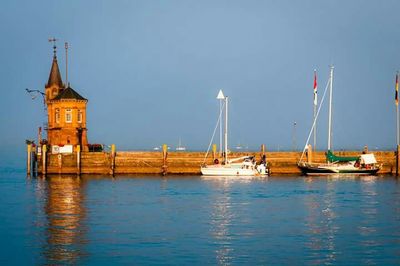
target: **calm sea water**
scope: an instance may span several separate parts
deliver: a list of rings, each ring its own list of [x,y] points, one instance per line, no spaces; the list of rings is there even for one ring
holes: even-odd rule
[[[230,265],[279,264],[302,265],[341,264],[352,265],[369,264],[392,265],[400,264],[400,182],[394,177],[335,178],[317,177],[272,177],[257,179],[202,178],[198,176],[141,176],[112,178],[99,176],[34,178],[26,178],[24,173],[2,173],[0,175],[0,221],[1,265],[62,264],[106,265],[111,264],[194,264],[198,265],[213,264]]]

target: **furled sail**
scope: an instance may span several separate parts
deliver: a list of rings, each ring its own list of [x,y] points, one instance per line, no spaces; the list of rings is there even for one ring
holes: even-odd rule
[[[327,163],[328,162],[343,162],[356,161],[360,158],[358,156],[356,157],[350,157],[336,156],[336,155],[331,152],[333,151],[328,150],[326,154]]]

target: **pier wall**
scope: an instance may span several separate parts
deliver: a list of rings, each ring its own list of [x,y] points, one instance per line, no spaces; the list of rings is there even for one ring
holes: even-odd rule
[[[200,174],[200,166],[204,161],[205,152],[168,152],[165,158],[163,152],[143,151],[117,151],[114,156],[111,152],[81,152],[80,159],[80,168],[78,162],[78,157],[77,153],[69,154],[53,154],[47,153],[46,162],[46,174],[137,174]],[[301,174],[296,165],[301,156],[301,152],[265,152],[272,175],[297,174]],[[394,174],[396,170],[395,151],[375,151],[376,160],[384,165],[379,174]],[[230,158],[248,155],[254,155],[258,162],[261,157],[261,152],[235,152],[230,154]],[[324,152],[312,152],[312,162],[325,162],[325,156]],[[344,151],[342,152],[335,152],[336,155],[343,156],[356,156],[360,154],[360,151]],[[42,156],[38,156],[38,173],[43,173],[43,165]],[[205,163],[211,164],[214,158],[211,153]],[[307,160],[306,156],[303,160]]]

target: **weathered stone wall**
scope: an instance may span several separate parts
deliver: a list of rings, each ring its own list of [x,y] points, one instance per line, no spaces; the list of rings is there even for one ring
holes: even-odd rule
[[[205,152],[169,152],[164,164],[163,152],[141,151],[116,151],[115,161],[114,174],[162,174],[164,170],[169,174],[200,174],[200,165],[204,162]],[[273,175],[290,174],[300,174],[297,163],[301,156],[301,152],[266,152],[267,160]],[[111,153],[101,152],[82,152],[80,172],[83,174],[112,174],[112,163],[113,159]],[[68,174],[78,173],[77,158],[77,154],[47,154],[47,174]],[[379,174],[390,174],[395,172],[395,153],[392,151],[378,151],[374,153],[378,161],[384,165]],[[255,155],[257,160],[260,160],[261,152],[231,153],[230,158],[248,155]],[[313,152],[313,162],[325,162],[325,157],[324,152]],[[355,156],[361,153],[358,151],[347,151],[345,152],[336,152],[335,155],[346,156]],[[42,165],[41,158],[39,155],[38,162],[38,170],[42,173]],[[205,163],[211,164],[213,160],[211,153]],[[305,156],[303,160],[308,160]]]

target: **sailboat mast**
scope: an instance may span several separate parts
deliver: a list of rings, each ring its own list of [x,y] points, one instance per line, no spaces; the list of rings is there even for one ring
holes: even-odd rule
[[[314,89],[313,94],[314,92],[313,110],[313,117],[314,121],[316,119],[317,111],[317,105],[318,101],[317,96],[317,77],[316,70],[314,70]],[[316,144],[317,138],[316,133],[317,135],[316,128],[317,127],[316,123],[314,124],[313,135],[314,140],[313,145],[314,151],[316,151]]]
[[[316,124],[314,125],[313,134],[313,146],[315,152],[316,150],[316,138],[317,140],[316,131]],[[313,111],[314,116],[314,120],[316,119],[317,109],[317,105],[315,105],[313,106],[314,112]]]
[[[220,145],[219,153],[221,154],[223,152],[222,145],[223,145],[222,142],[222,112],[223,110],[222,101],[225,100],[225,97],[221,89],[220,88],[218,95],[217,94],[217,99],[218,99],[220,103],[219,114],[219,120],[220,137],[219,139]]]
[[[219,144],[220,144],[219,152],[220,156],[222,152],[222,122],[221,124],[222,120],[222,99],[219,99],[220,104],[219,108],[220,118],[219,126],[220,132]]]
[[[225,99],[225,130],[224,141],[224,145],[225,163],[229,162],[228,161],[228,96],[226,96]]]
[[[396,74],[395,91],[395,95],[396,113],[396,143],[398,147],[400,145],[399,140],[400,142],[399,127],[399,114],[398,97],[398,83],[399,73],[398,70]]]
[[[334,68],[332,65],[330,68],[330,86],[329,103],[329,112],[328,117],[329,115],[328,122],[328,150],[331,150],[331,145],[332,123],[332,97],[333,79],[333,74]]]

